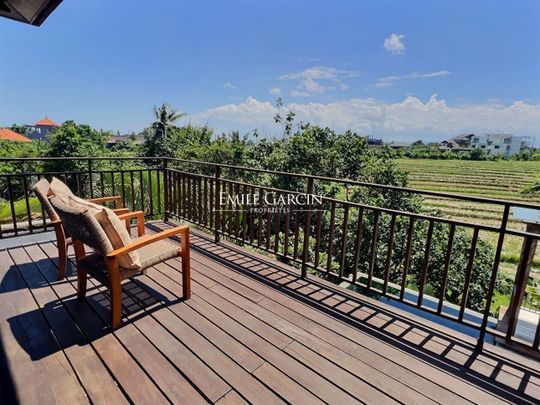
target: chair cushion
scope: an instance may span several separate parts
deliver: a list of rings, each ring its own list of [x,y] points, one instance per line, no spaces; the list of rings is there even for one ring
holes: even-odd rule
[[[103,207],[97,204],[83,199],[75,195],[72,195],[68,197],[68,205],[72,207],[75,207],[81,209],[86,208],[92,215],[96,215],[99,211],[101,211]]]
[[[78,240],[95,249],[106,254],[114,249],[109,240],[102,227],[94,216],[85,208],[81,206],[73,207],[63,203],[61,199],[56,196],[51,196],[50,202],[62,221],[62,225],[73,239]]]
[[[104,256],[98,252],[94,252],[87,255],[79,261],[79,265],[90,275],[96,279],[101,283],[109,287],[109,277],[107,271]],[[142,270],[130,269],[125,269],[121,267],[119,269],[120,277],[121,281],[122,280],[141,274]]]
[[[112,210],[81,198],[73,194],[67,185],[58,179],[53,177],[50,187],[50,192],[62,202],[70,207],[75,209],[81,212],[85,211],[90,215],[94,216],[104,232],[109,241],[112,248],[111,250],[102,250],[102,254],[106,254],[113,250],[121,248],[131,243],[132,240],[124,224]],[[125,269],[140,270],[141,266],[138,254],[137,252],[131,252],[118,258],[119,266]],[[82,240],[83,244],[86,241]]]
[[[121,280],[132,277],[141,273],[145,273],[146,269],[168,259],[178,256],[179,250],[179,246],[168,240],[162,240],[143,247],[136,251],[139,255],[141,259],[141,269],[128,269],[120,267],[120,274]],[[104,257],[97,251],[86,256],[80,261],[80,265],[91,275],[102,283],[108,286],[108,277]]]
[[[155,265],[161,262],[177,256],[180,251],[180,246],[170,240],[161,240],[150,244],[145,246],[135,251],[140,255],[141,267],[142,269],[146,269]]]
[[[48,199],[48,195],[50,194],[50,184],[45,178],[40,178],[30,189],[34,192],[40,203],[49,217],[51,221],[55,221],[59,219],[59,217],[50,203]]]
[[[129,244],[133,241],[125,227],[125,223],[119,219],[117,215],[111,210],[105,207],[101,207],[95,214],[97,220],[103,229],[109,240],[114,250],[121,248]],[[139,256],[136,250],[118,258],[119,266],[125,269],[139,270],[142,268]]]
[[[48,196],[54,195],[61,199],[66,205],[68,202],[70,197],[74,196],[73,192],[70,189],[66,184],[57,178],[53,177],[50,183],[49,193]]]

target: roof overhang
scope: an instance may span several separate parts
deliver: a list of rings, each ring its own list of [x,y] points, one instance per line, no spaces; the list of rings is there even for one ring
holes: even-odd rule
[[[36,26],[40,26],[63,0],[0,0],[0,16]]]

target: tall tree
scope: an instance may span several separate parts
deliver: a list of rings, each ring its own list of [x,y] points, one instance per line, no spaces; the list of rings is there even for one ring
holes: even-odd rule
[[[155,120],[152,124],[152,127],[155,131],[155,136],[158,137],[165,138],[167,134],[167,131],[173,127],[175,122],[186,115],[186,113],[180,112],[173,108],[167,103],[162,103],[162,105],[158,107],[154,106],[153,113],[154,111]]]
[[[43,155],[47,157],[98,157],[106,155],[106,141],[112,135],[108,132],[97,131],[88,125],[82,124],[78,124],[73,121],[68,120],[47,135],[47,141],[44,145],[44,151]],[[79,160],[52,160],[46,162],[45,167],[46,171],[69,171],[86,170],[87,166],[87,162]]]
[[[166,156],[168,152],[166,146],[168,141],[167,136],[173,134],[177,128],[174,123],[187,114],[182,113],[173,108],[167,103],[163,103],[160,107],[154,106],[153,112],[155,120],[150,126],[143,131],[143,133],[145,140],[143,147],[143,152],[145,156]]]

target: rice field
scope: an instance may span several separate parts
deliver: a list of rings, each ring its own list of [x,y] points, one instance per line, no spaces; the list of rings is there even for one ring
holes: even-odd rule
[[[521,189],[535,179],[540,178],[540,161],[471,161],[449,160],[407,159],[398,159],[399,166],[410,174],[410,187],[426,190],[446,192],[515,201],[523,201],[540,204],[540,195],[533,197],[521,194]],[[496,226],[500,224],[502,208],[497,206],[435,197],[426,197],[423,206],[425,211],[464,221]],[[511,273],[515,271],[515,266],[520,257],[522,239],[515,237],[508,237],[505,242],[503,253],[503,269]],[[509,227],[519,229],[526,229],[524,224],[511,218]],[[497,234],[486,233],[483,237],[495,244],[497,239]],[[534,268],[540,270],[540,249],[537,250]]]

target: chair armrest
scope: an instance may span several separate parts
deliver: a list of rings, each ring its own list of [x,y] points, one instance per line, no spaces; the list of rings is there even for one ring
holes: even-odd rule
[[[138,236],[140,237],[145,234],[145,220],[143,211],[135,211],[133,212],[129,212],[118,215],[118,218],[126,222],[126,228],[130,234],[131,232],[131,220],[136,218],[137,224]]]
[[[115,214],[120,215],[125,214],[130,212],[130,209],[128,208],[116,208],[112,210]]]
[[[100,204],[107,202],[114,202],[115,209],[116,208],[122,208],[122,197],[120,196],[109,196],[107,197],[102,197],[90,199],[88,201],[93,203]]]
[[[188,235],[189,231],[189,225],[182,225],[171,229],[165,230],[159,233],[144,236],[121,248],[114,250],[106,255],[107,260],[113,260],[121,256],[125,255],[133,251],[141,248],[157,241],[169,238],[177,234]]]

